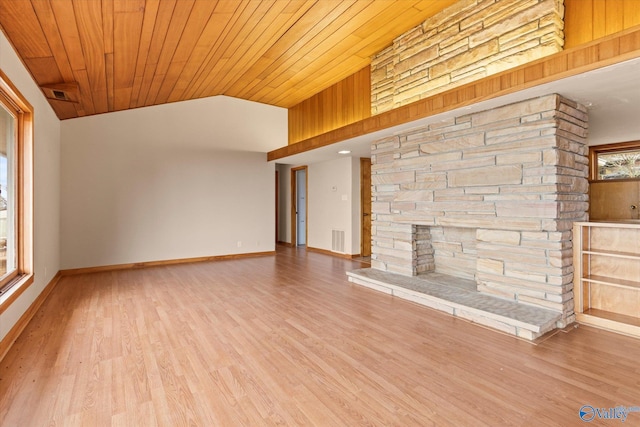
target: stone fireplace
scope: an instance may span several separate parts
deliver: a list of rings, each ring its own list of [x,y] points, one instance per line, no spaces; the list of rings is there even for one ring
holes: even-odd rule
[[[372,269],[412,277],[431,272],[473,281],[477,292],[522,304],[547,309],[560,315],[556,328],[574,321],[572,283],[572,222],[585,220],[588,207],[587,113],[585,108],[556,94],[546,96],[459,117],[374,142],[372,148]]]
[[[476,230],[472,228],[413,225],[411,229],[410,244],[416,249],[412,256],[415,260],[410,275],[415,276],[422,273],[435,272],[446,274],[456,277],[473,280],[475,277],[477,253],[476,248]]]

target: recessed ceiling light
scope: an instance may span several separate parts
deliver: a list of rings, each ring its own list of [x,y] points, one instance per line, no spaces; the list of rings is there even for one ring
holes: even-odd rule
[[[352,152],[349,150],[342,150],[337,152],[339,153],[337,154],[349,154]]]

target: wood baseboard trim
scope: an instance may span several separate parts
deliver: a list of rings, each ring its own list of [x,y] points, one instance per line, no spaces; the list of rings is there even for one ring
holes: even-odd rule
[[[17,281],[0,299],[0,315],[23,293],[34,283],[34,275],[31,273],[17,279]]]
[[[267,251],[263,252],[259,252],[236,254],[212,256],[188,258],[169,260],[153,261],[101,266],[70,269],[61,270],[60,274],[64,276],[111,271],[144,268],[179,264],[226,260],[265,256],[272,256],[277,253],[274,251]]]
[[[307,246],[307,250],[311,252],[321,253],[323,254],[350,260],[353,259],[360,257],[360,254],[344,254],[335,252],[328,250],[317,248]]]
[[[7,334],[0,342],[0,361],[3,359],[11,347],[21,334],[54,288],[62,277],[61,273],[59,271],[47,285]]]
[[[288,247],[294,247],[293,243],[290,242],[278,241],[277,244],[280,245]]]

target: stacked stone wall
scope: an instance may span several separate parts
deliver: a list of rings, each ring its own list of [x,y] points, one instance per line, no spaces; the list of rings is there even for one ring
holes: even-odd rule
[[[561,51],[564,43],[564,9],[562,0],[461,0],[394,40],[393,44],[373,57],[371,68],[371,102],[372,116],[461,85]]]
[[[588,207],[587,113],[585,108],[554,94],[452,119],[372,143],[372,268],[408,275],[415,275],[423,271],[416,256],[416,225],[430,229],[434,263],[433,270],[476,280],[479,291],[560,311],[569,322],[573,313],[571,228],[574,221],[585,221]]]

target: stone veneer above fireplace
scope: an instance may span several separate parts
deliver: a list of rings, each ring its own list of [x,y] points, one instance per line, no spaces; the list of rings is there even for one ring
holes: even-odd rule
[[[372,57],[371,66],[371,115],[379,114],[444,91],[561,51],[564,43],[564,11],[563,0],[530,0],[524,1],[502,0],[460,0],[395,39],[393,44]]]
[[[481,112],[461,116],[374,142],[372,148],[372,269],[413,277],[428,270],[475,281],[478,292],[525,304],[543,307],[562,315],[557,328],[574,321],[572,282],[572,223],[586,219],[588,204],[587,112],[585,108],[556,94],[541,97]]]

